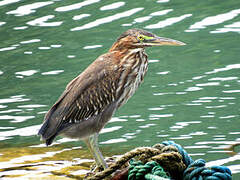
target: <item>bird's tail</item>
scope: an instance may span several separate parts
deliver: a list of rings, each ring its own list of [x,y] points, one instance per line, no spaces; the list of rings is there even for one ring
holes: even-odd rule
[[[38,133],[38,135],[40,135],[45,142],[47,146],[51,144],[55,138],[59,133],[62,127],[61,122],[61,118],[60,113],[61,115],[64,109],[65,108],[58,108],[59,105],[67,94],[68,92],[69,91],[64,91],[60,98],[58,100],[51,108],[46,114],[44,118],[44,122]]]
[[[49,125],[47,124],[49,124],[46,120],[40,129],[38,133],[38,136],[39,134],[44,142],[45,140],[45,142],[47,146],[51,145],[53,141],[57,135],[58,134],[54,134],[50,136],[48,134]]]

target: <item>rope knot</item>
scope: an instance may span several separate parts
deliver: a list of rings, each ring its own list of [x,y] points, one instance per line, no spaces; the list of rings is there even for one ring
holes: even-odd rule
[[[103,179],[122,167],[126,165],[129,161],[129,167],[124,167],[123,173],[118,176],[120,177],[128,174],[128,180],[165,180],[170,179],[170,175],[172,179],[195,180],[232,180],[232,175],[230,169],[224,166],[213,166],[210,168],[205,167],[206,163],[203,159],[201,159],[194,161],[182,147],[178,144],[172,141],[165,141],[161,144],[157,144],[153,147],[145,147],[137,148],[125,154],[121,157],[113,164],[107,169],[94,175],[95,176],[87,178],[93,180],[98,180]],[[115,178],[119,180],[117,174],[113,179]],[[139,161],[134,160],[133,158],[137,158]]]
[[[132,159],[129,161],[130,165],[130,166],[128,174],[128,180],[135,180],[148,179],[153,177],[151,176],[157,176],[165,178],[169,178],[164,170],[157,162],[153,161],[148,162],[145,164],[144,164],[140,161],[136,161]]]
[[[205,167],[205,163],[206,163],[203,159],[199,159],[190,164],[184,172],[184,180],[200,179],[207,180],[230,180],[232,179],[232,175],[230,169],[224,166],[213,166],[209,169]]]

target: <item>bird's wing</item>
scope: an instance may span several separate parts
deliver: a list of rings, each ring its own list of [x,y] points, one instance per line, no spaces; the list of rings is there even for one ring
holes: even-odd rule
[[[116,77],[113,73],[106,64],[97,60],[92,64],[82,73],[68,84],[65,90],[58,100],[46,114],[44,124],[40,130],[39,133],[44,139],[48,139],[56,135],[63,125],[70,123],[75,123],[86,120],[91,116],[96,115],[100,113],[110,104],[115,101],[116,96],[115,92],[116,86]]]

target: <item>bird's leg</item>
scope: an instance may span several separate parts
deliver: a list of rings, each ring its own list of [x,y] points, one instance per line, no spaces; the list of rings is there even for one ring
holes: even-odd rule
[[[87,143],[88,148],[93,156],[94,156],[97,166],[100,167],[102,166],[105,170],[107,167],[107,165],[104,159],[102,154],[99,149],[98,144],[98,135],[96,132],[94,135],[90,136],[86,139],[85,140],[86,145]]]

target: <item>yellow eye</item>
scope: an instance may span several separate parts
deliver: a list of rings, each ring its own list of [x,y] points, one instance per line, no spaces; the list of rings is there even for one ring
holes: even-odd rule
[[[141,35],[137,37],[139,38],[138,39],[141,41],[143,41],[145,38]]]

